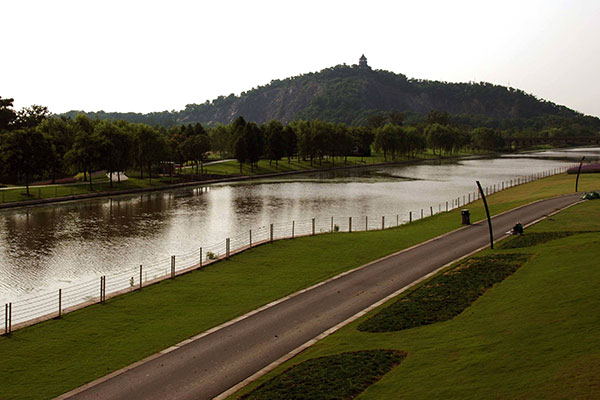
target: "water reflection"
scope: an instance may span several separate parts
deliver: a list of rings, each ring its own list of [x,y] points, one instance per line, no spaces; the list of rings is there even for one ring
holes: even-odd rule
[[[454,161],[433,161],[420,165],[404,165],[303,174],[295,176],[234,184],[223,184],[206,187],[36,207],[0,212],[0,304],[30,293],[61,287],[64,283],[113,273],[142,264],[150,264],[174,254],[186,253],[222,241],[227,237],[247,234],[248,230],[276,223],[334,217],[339,218],[341,227],[350,215],[362,222],[367,214],[370,221],[380,220],[382,215],[400,215],[400,220],[406,219],[409,210],[445,208],[446,201],[475,190],[474,180],[479,178],[485,186],[518,176],[573,164],[585,155],[588,160],[599,160],[600,148],[563,151],[548,151],[534,154]]]

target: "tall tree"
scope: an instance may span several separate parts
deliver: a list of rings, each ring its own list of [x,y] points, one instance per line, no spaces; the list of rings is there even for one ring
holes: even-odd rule
[[[359,153],[361,157],[361,161],[363,161],[364,156],[371,156],[371,146],[373,143],[375,136],[372,129],[368,127],[364,126],[365,127],[351,127],[350,133],[353,137]]]
[[[65,173],[66,166],[64,156],[73,145],[75,134],[71,121],[64,118],[54,117],[50,117],[43,120],[37,128],[44,136],[48,141],[50,146],[49,159],[49,166],[52,182],[55,183],[57,175]]]
[[[120,174],[131,165],[132,153],[131,149],[133,141],[132,137],[125,131],[123,125],[120,126],[116,123],[109,120],[104,120],[95,125],[95,131],[101,140],[101,154],[100,167],[106,170],[109,175],[110,182],[110,186],[113,187],[113,173],[117,172],[118,179],[120,183]]]
[[[233,145],[233,153],[235,157],[239,164],[240,170],[240,174],[242,174],[242,170],[243,164],[247,161],[248,157],[248,151],[245,136],[241,134],[235,137]]]
[[[486,150],[495,151],[503,148],[504,144],[504,141],[500,133],[494,130],[489,128],[481,127],[473,130],[471,135],[473,145],[477,148]]]
[[[201,133],[192,136],[185,140],[181,145],[180,151],[183,155],[185,160],[192,160],[196,166],[196,172],[198,174],[199,164],[203,175],[203,164],[207,157],[208,153],[211,149],[211,144],[209,136],[205,133]]]
[[[264,147],[264,140],[263,133],[259,126],[255,123],[251,122],[246,124],[245,134],[244,134],[246,141],[248,154],[247,157],[248,161],[251,165],[251,170],[254,170],[254,168],[257,164],[260,158],[263,153]]]
[[[240,169],[240,175],[242,172],[243,163],[247,161],[249,157],[249,153],[248,144],[246,138],[246,127],[247,123],[242,116],[238,116],[231,125],[231,130],[233,139],[233,143],[232,147],[234,156],[239,163]]]
[[[87,172],[89,178],[90,190],[93,190],[93,171],[100,166],[103,154],[103,140],[96,132],[88,133],[84,131],[78,131],[72,147],[65,155],[65,160],[66,162],[80,171]]]
[[[211,142],[212,150],[219,153],[222,158],[226,153],[233,153],[232,144],[233,140],[232,135],[232,130],[230,126],[220,124],[210,129],[209,135]]]
[[[269,166],[274,159],[277,168],[278,162],[285,154],[285,143],[282,124],[278,121],[272,120],[263,127],[265,141],[265,155],[269,160]]]
[[[427,142],[427,146],[433,150],[434,155],[436,154],[436,150],[438,150],[438,155],[441,157],[443,151],[447,153],[451,152],[454,146],[454,136],[452,130],[448,126],[437,123],[433,123],[425,127],[425,130],[424,130]]]
[[[43,134],[34,128],[25,128],[12,131],[0,136],[0,166],[3,172],[17,180],[22,180],[26,187],[27,196],[30,196],[29,187],[32,180],[36,176],[41,176],[46,169],[48,165],[49,144]]]
[[[37,126],[45,119],[49,117],[50,113],[47,107],[38,105],[33,105],[30,107],[25,107],[17,112],[17,115],[15,123],[17,127],[22,128],[32,128]]]
[[[375,132],[375,141],[374,145],[377,150],[383,151],[384,155],[384,160],[387,160],[387,155],[390,154],[394,160],[397,152],[400,148],[400,146],[402,139],[402,134],[403,132],[402,127],[389,123],[384,126],[376,129]]]
[[[284,149],[284,154],[288,159],[288,163],[290,163],[293,156],[298,152],[298,142],[296,133],[291,125],[286,125],[283,130],[282,135],[283,135]]]
[[[11,129],[17,117],[17,115],[13,108],[14,99],[10,98],[4,98],[0,97],[0,133],[7,130]]]
[[[163,160],[167,157],[167,142],[166,138],[153,128],[144,124],[138,124],[135,138],[136,150],[136,159],[141,170],[141,175],[143,178],[143,167],[147,167],[149,182],[151,183],[153,165]]]

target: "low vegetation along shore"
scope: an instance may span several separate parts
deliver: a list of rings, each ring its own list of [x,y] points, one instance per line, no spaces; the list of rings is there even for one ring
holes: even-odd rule
[[[381,231],[328,234],[282,241],[257,247],[200,271],[194,272],[68,314],[60,318],[15,331],[11,337],[0,337],[0,399],[51,398],[127,365],[276,299],[373,260],[460,227],[460,209],[400,227]],[[576,378],[573,393],[586,388],[582,384],[600,376],[594,368],[600,357],[590,349],[598,348],[599,326],[594,310],[600,305],[594,288],[598,287],[598,273],[592,268],[598,261],[598,233],[582,233],[526,248],[495,251],[528,254],[533,258],[502,283],[491,288],[463,312],[453,319],[398,332],[368,333],[355,330],[359,321],[292,360],[293,364],[316,357],[370,349],[383,349],[406,353],[406,358],[379,381],[364,393],[375,398],[395,398],[400,393],[415,397],[434,392],[435,397],[457,396],[464,391],[477,389],[480,394],[493,390],[498,379],[506,379],[507,393],[535,394],[533,385],[545,382],[544,393],[553,394],[558,384]],[[573,176],[561,174],[499,192],[489,197],[491,212],[495,214],[542,198],[573,192]],[[542,231],[595,231],[600,229],[591,215],[598,215],[600,202],[591,201],[563,213],[535,229]],[[580,191],[600,188],[600,175],[587,175],[579,181]],[[473,220],[484,219],[483,206],[478,202],[470,205]],[[256,384],[262,383],[291,365],[287,364]],[[431,385],[432,379],[440,381],[440,391]],[[510,292],[501,291],[508,285]]]

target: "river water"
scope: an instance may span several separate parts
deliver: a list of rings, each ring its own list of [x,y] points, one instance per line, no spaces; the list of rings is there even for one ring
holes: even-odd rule
[[[0,211],[0,305],[90,279],[169,259],[170,255],[196,252],[199,248],[222,243],[228,237],[246,237],[250,229],[264,229],[271,223],[281,226],[290,226],[292,221],[297,221],[298,227],[314,218],[320,221],[333,219],[342,226],[351,215],[364,226],[364,219],[367,215],[373,227],[381,226],[381,216],[386,215],[388,226],[406,220],[411,209],[420,218],[420,209],[445,209],[445,202],[476,191],[475,181],[480,180],[483,185],[492,185],[521,176],[573,165],[585,155],[587,160],[600,160],[600,148],[579,148],[488,158],[371,168],[309,174],[250,182],[222,184],[132,196],[124,196]]]

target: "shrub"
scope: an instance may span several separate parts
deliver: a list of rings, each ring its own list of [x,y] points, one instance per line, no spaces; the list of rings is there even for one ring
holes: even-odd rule
[[[467,308],[490,287],[503,280],[514,272],[528,260],[529,256],[524,254],[496,254],[465,260],[455,267],[432,279],[400,299],[371,318],[359,325],[359,331],[378,332],[397,331],[448,320],[459,314]]]

